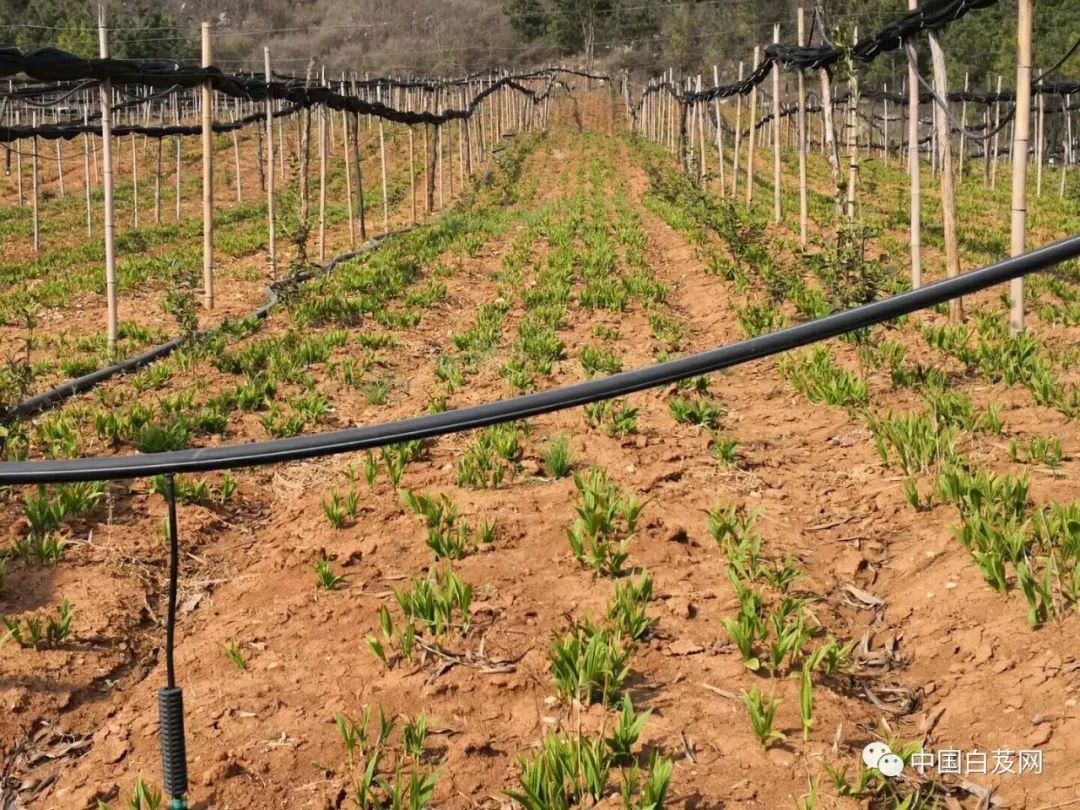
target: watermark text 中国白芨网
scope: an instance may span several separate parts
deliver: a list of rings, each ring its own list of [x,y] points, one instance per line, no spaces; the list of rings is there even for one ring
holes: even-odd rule
[[[1002,748],[985,751],[976,748],[969,750],[954,749],[920,750],[910,754],[909,765],[921,775],[933,772],[938,775],[1004,775],[1043,774],[1043,752],[1038,749],[1022,749]],[[863,751],[863,761],[869,767],[890,778],[900,776],[906,764],[882,742],[871,742]]]
[[[940,775],[1004,775],[1043,774],[1043,751],[1038,749],[1020,749],[1002,748],[988,751],[979,750],[941,749],[934,751],[918,751],[911,755],[911,766],[921,774],[932,771]]]

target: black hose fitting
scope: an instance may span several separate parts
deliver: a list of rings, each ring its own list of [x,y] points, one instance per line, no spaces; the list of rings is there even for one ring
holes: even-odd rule
[[[159,718],[159,732],[161,744],[163,783],[164,792],[171,797],[183,797],[188,791],[188,782],[184,728],[184,719],[182,689],[178,687],[164,687],[158,690]]]

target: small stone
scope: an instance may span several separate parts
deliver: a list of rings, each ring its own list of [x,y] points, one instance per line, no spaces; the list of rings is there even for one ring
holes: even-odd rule
[[[667,647],[667,651],[669,655],[678,656],[685,656],[698,654],[704,651],[704,647],[701,645],[688,639],[678,639]]]
[[[242,772],[242,768],[236,760],[226,756],[212,764],[203,772],[200,778],[200,783],[205,786],[210,786],[232,777],[239,776]]]
[[[728,790],[728,794],[732,800],[740,802],[747,802],[756,798],[757,792],[748,779],[743,779],[733,784]]]
[[[539,462],[535,459],[531,458],[521,460],[521,470],[524,475],[532,477],[538,477],[543,475],[543,469]]]
[[[1052,725],[1047,723],[1038,726],[1035,732],[1030,735],[1028,739],[1028,744],[1032,747],[1038,747],[1046,744],[1051,738],[1053,731]]]
[[[669,531],[666,538],[669,542],[686,543],[690,540],[687,531],[683,525],[674,525]]]

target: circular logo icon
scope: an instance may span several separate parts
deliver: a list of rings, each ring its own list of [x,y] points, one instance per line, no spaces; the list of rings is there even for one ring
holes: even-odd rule
[[[877,768],[879,760],[884,756],[892,753],[889,747],[884,742],[874,741],[864,747],[862,754],[863,763],[870,768]]]
[[[884,742],[874,741],[864,747],[862,754],[863,763],[869,768],[876,769],[884,776],[888,778],[895,778],[902,773],[904,766],[902,758],[892,752]]]
[[[903,760],[897,754],[889,753],[884,755],[878,760],[877,769],[884,776],[888,778],[893,778],[897,777],[902,773],[904,766]]]

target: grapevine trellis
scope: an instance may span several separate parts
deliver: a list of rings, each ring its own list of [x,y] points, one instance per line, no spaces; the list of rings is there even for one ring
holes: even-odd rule
[[[1028,152],[1033,151],[1037,198],[1042,196],[1044,168],[1052,141],[1061,145],[1058,195],[1064,199],[1067,173],[1076,156],[1072,117],[1080,83],[1049,81],[1055,71],[1080,49],[1080,39],[1057,62],[1032,76],[1030,53],[1030,5],[1021,2],[1017,90],[1002,90],[999,75],[995,92],[972,92],[967,74],[963,91],[948,91],[941,30],[970,11],[995,4],[996,0],[938,0],[918,7],[910,0],[908,14],[864,39],[855,35],[847,46],[829,43],[820,7],[813,20],[823,44],[807,40],[804,8],[797,8],[797,44],[781,44],[777,25],[772,44],[755,48],[750,75],[743,78],[744,62],[739,62],[739,80],[721,85],[717,66],[713,67],[713,87],[703,89],[701,74],[676,79],[673,70],[646,83],[636,104],[631,99],[628,75],[623,77],[628,122],[642,135],[667,146],[700,184],[715,178],[720,195],[730,196],[725,174],[725,139],[730,138],[731,198],[738,197],[740,152],[746,149],[746,203],[752,203],[755,186],[754,151],[758,146],[771,146],[773,154],[773,220],[781,222],[781,150],[785,143],[798,149],[800,240],[804,247],[808,241],[806,156],[813,143],[810,115],[819,116],[819,134],[816,143],[831,164],[839,211],[841,195],[846,195],[845,213],[850,221],[856,214],[859,155],[879,156],[887,165],[892,155],[905,155],[910,179],[910,255],[912,288],[922,285],[920,148],[925,145],[932,175],[940,180],[947,277],[960,273],[953,183],[963,178],[965,158],[982,158],[984,184],[993,188],[1003,153],[1001,134],[1004,130],[1013,172],[1012,254],[1024,251]],[[858,65],[902,48],[908,62],[907,93],[858,86]],[[932,84],[919,73],[915,48],[916,38],[926,31],[933,60]],[[1023,330],[1023,281],[1016,281],[1011,291],[1011,330]],[[793,103],[782,98],[781,70],[797,72],[797,98]],[[726,122],[720,101],[736,98],[735,127]],[[833,78],[839,68],[848,74],[846,95],[833,92]],[[811,70],[820,73],[821,94],[808,93],[805,79]],[[969,124],[968,105],[982,105],[982,121]],[[1033,145],[1030,149],[1028,119],[1032,110],[1037,114]],[[894,140],[888,124],[906,119],[907,125]],[[748,95],[749,127],[743,128],[743,97]],[[842,177],[840,139],[847,156],[848,174]],[[707,168],[714,151],[719,171],[710,176]],[[957,141],[958,171],[952,170],[953,142]],[[949,304],[953,319],[960,317],[960,301]],[[1051,118],[1060,122],[1053,135],[1046,125]],[[926,121],[920,109],[930,105],[932,115]],[[781,121],[796,119],[784,134]],[[890,107],[904,110],[904,116],[890,115]],[[843,121],[835,124],[836,110],[842,111]],[[764,88],[771,75],[772,93]],[[1058,100],[1047,109],[1046,98]],[[1002,114],[1002,104],[1012,107]]]

